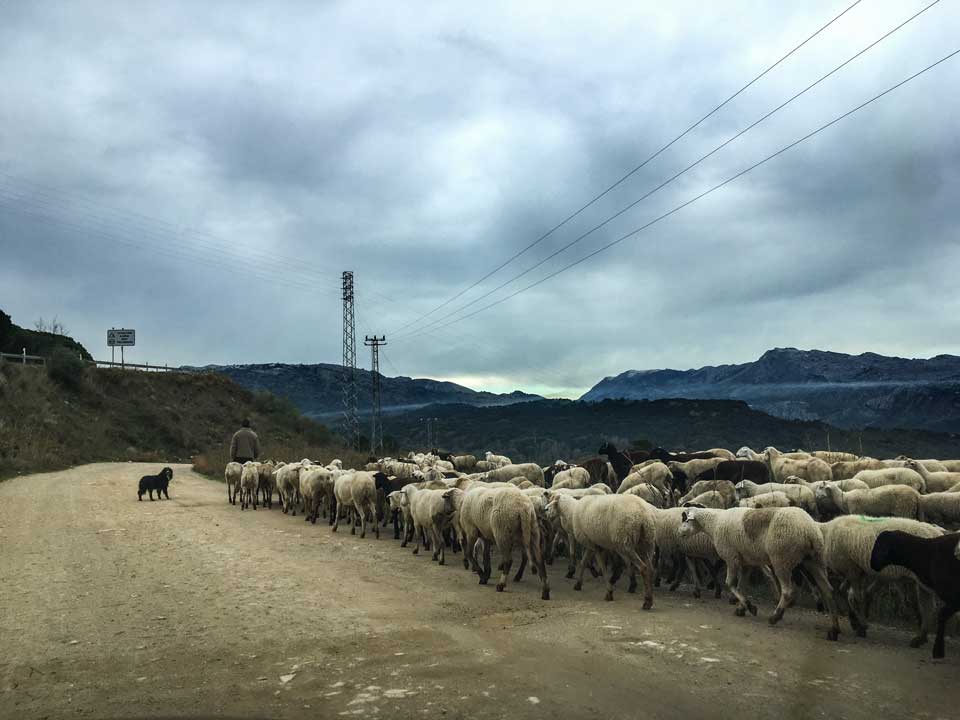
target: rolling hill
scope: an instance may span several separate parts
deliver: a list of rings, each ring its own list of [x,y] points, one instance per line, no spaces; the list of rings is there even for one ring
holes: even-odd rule
[[[927,359],[912,359],[884,356],[873,353],[854,355],[816,350],[804,351],[791,348],[777,348],[767,352],[756,361],[737,365],[709,366],[692,370],[632,370],[602,380],[582,396],[580,400],[685,398],[743,400],[754,408],[784,419],[819,420],[843,428],[915,428],[948,432],[960,431],[960,356],[940,355]]]
[[[342,411],[341,366],[333,364],[291,364],[271,363],[247,365],[210,365],[195,369],[213,372],[227,376],[240,385],[251,390],[265,390],[288,399],[302,412],[310,417],[321,418],[337,415]],[[539,396],[517,391],[509,394],[500,394],[478,391],[451,382],[405,377],[388,377],[381,375],[382,408],[386,412],[417,408],[428,405],[454,403],[481,406],[502,405],[543,399]],[[367,370],[357,369],[358,407],[361,413],[369,411],[371,404],[371,373]]]

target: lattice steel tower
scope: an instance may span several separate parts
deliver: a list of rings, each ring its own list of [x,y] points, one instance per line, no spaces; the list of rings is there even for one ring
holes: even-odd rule
[[[379,370],[379,348],[387,343],[384,336],[378,337],[365,336],[364,345],[371,348],[372,405],[371,410],[371,431],[370,446],[371,454],[376,455],[383,451],[383,436],[381,416],[381,376]]]
[[[343,324],[343,348],[342,359],[343,373],[342,386],[344,410],[343,427],[343,436],[348,445],[354,449],[359,449],[359,426],[357,412],[355,321],[354,304],[354,277],[352,271],[343,271],[342,276]]]

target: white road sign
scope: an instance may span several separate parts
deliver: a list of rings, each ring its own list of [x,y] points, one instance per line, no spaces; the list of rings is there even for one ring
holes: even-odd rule
[[[135,329],[109,329],[107,332],[107,343],[109,347],[120,346],[135,346]]]

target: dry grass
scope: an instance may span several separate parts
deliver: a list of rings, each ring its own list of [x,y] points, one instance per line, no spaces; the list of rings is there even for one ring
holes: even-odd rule
[[[56,470],[83,463],[99,461],[185,461],[207,453],[212,474],[222,476],[219,457],[225,455],[231,437],[244,417],[249,417],[260,436],[264,450],[270,457],[322,457],[338,453],[336,437],[324,426],[304,417],[288,402],[267,393],[251,393],[222,376],[211,374],[153,373],[85,368],[75,387],[67,387],[52,380],[42,366],[35,367],[0,363],[0,478],[26,473]]]

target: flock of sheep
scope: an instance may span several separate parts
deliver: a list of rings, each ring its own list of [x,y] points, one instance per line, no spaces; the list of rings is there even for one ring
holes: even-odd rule
[[[581,590],[585,570],[606,583],[606,600],[612,600],[616,582],[626,573],[632,593],[643,580],[643,609],[652,608],[654,587],[666,582],[672,592],[689,573],[695,598],[711,586],[717,598],[726,586],[738,616],[758,613],[743,584],[746,571],[755,568],[763,573],[779,601],[768,622],[777,623],[794,601],[798,586],[808,587],[831,619],[827,637],[835,641],[840,631],[838,613],[842,608],[857,636],[865,637],[871,597],[881,584],[893,584],[917,611],[918,629],[910,647],[924,645],[937,615],[934,657],[943,657],[944,625],[955,610],[940,581],[926,579],[931,573],[954,582],[960,549],[946,532],[960,528],[960,460],[876,459],[829,451],[782,453],[771,447],[763,451],[714,449],[692,453],[620,451],[606,443],[597,457],[578,465],[558,461],[546,468],[487,452],[485,459],[436,451],[370,461],[362,470],[344,469],[338,459],[324,466],[313,461],[228,463],[225,472],[229,501],[256,509],[258,502],[271,508],[275,490],[285,512],[295,516],[298,509],[314,524],[322,512],[336,531],[344,521],[364,538],[369,524],[377,536],[392,519],[396,540],[432,550],[433,560],[445,565],[447,547],[463,551],[463,564],[486,584],[491,576],[490,553],[495,544],[501,558],[496,590],[503,591],[512,567],[514,550],[519,550],[518,582],[529,563],[538,576],[544,601],[551,596],[545,567],[562,551],[568,559],[567,578],[576,577],[575,590]],[[948,549],[943,559],[920,548],[905,560],[895,560],[900,536],[921,544],[942,537]],[[880,535],[884,533],[884,553],[876,552]]]

